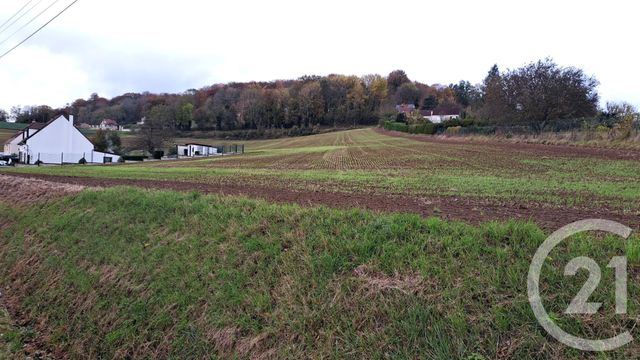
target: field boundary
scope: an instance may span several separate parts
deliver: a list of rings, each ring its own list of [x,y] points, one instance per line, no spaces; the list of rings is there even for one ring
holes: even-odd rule
[[[351,209],[355,208],[387,213],[414,213],[426,217],[438,217],[444,220],[460,221],[471,224],[478,224],[489,221],[532,221],[545,230],[553,230],[572,222],[592,218],[601,218],[620,222],[635,229],[640,229],[640,217],[636,214],[625,214],[605,209],[589,209],[542,206],[534,203],[524,203],[516,201],[500,201],[451,196],[431,197],[417,197],[397,195],[364,194],[316,191],[297,191],[279,188],[231,184],[213,184],[160,180],[113,179],[88,177],[13,173],[9,175],[0,175],[4,178],[23,178],[44,180],[49,182],[98,188],[105,187],[128,186],[151,189],[188,192],[196,191],[206,194],[216,194],[226,196],[240,196],[265,200],[270,202],[296,204],[304,206],[323,206],[342,209]]]

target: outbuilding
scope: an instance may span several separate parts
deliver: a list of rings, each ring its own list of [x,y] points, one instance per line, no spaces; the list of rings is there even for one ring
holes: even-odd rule
[[[199,156],[208,156],[221,155],[218,150],[218,147],[202,144],[192,143],[188,143],[184,145],[177,145],[177,152],[178,156],[190,157]]]

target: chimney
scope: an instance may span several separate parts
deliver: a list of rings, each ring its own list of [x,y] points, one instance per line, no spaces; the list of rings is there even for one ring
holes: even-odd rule
[[[69,115],[69,120],[68,118],[69,123],[67,126],[66,142],[66,146],[67,152],[72,153],[73,153],[73,147],[74,149],[73,140],[74,123],[73,125],[74,118],[73,115]]]

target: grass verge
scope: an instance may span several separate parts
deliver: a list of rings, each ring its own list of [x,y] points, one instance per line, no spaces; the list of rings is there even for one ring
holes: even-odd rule
[[[526,279],[530,258],[546,235],[532,223],[509,222],[474,226],[409,215],[382,215],[360,210],[339,210],[281,205],[244,199],[126,188],[84,192],[24,209],[0,205],[0,214],[5,224],[0,240],[0,281],[8,287],[11,300],[57,356],[100,358],[441,358],[583,358],[585,354],[565,348],[546,336],[533,317],[526,295]],[[608,337],[624,328],[635,328],[638,305],[638,237],[626,244],[610,236],[580,235],[554,250],[543,274],[543,298],[548,310],[567,331],[593,338]],[[593,257],[603,268],[602,283],[590,300],[604,302],[603,311],[587,319],[566,316],[562,313],[587,277],[563,277],[562,270],[568,260],[578,255]],[[628,253],[630,265],[629,317],[614,317],[612,288],[613,270],[604,267],[612,256]],[[622,358],[639,350],[634,344],[609,355]]]

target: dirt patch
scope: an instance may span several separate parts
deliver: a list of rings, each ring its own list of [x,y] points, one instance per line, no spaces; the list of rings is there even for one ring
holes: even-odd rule
[[[430,135],[416,135],[394,131],[388,131],[377,127],[374,131],[385,135],[432,143],[481,145],[490,147],[502,151],[507,154],[512,153],[525,153],[529,156],[545,156],[555,158],[561,157],[576,158],[592,158],[618,160],[640,160],[640,151],[635,150],[603,148],[578,145],[574,146],[568,145],[558,145],[527,143],[523,142],[519,143],[515,143],[504,141],[498,139],[490,141],[483,141],[459,137],[434,136]]]
[[[42,179],[38,179],[14,176],[0,175],[0,201],[12,205],[29,205],[34,203],[43,202],[56,198],[79,192],[86,187],[82,185],[46,181]]]
[[[635,229],[640,229],[640,216],[600,207],[586,208],[550,207],[542,204],[459,197],[439,197],[427,198],[411,196],[353,193],[314,191],[297,191],[274,187],[230,184],[210,184],[175,181],[159,181],[60,176],[36,174],[16,174],[11,177],[21,177],[29,179],[44,180],[45,184],[54,183],[63,184],[57,189],[80,189],[84,187],[100,187],[131,186],[149,189],[160,189],[178,191],[196,191],[206,194],[214,194],[251,197],[279,203],[294,203],[305,206],[323,205],[336,208],[361,208],[376,211],[414,213],[424,216],[435,216],[447,220],[458,220],[472,224],[476,224],[492,220],[531,220],[546,230],[553,230],[572,222],[592,218],[602,218],[620,222]]]
[[[423,277],[417,273],[405,274],[401,274],[395,273],[394,275],[390,276],[383,273],[374,271],[366,265],[361,265],[354,270],[353,273],[356,278],[363,281],[370,292],[379,292],[389,290],[399,291],[406,294],[414,294],[422,292],[427,289],[428,285]]]

